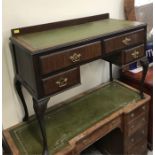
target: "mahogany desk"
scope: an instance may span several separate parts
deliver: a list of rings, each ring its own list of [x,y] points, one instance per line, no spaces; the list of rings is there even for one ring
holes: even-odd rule
[[[44,123],[44,114],[46,110],[48,101],[52,95],[63,91],[72,87],[80,84],[80,70],[79,66],[97,59],[103,59],[110,62],[110,81],[112,81],[112,63],[121,66],[119,67],[124,67],[135,61],[140,61],[143,67],[143,75],[141,81],[141,85],[140,94],[141,98],[144,98],[143,93],[143,85],[147,70],[149,64],[142,58],[145,58],[146,36],[146,24],[130,21],[123,20],[109,19],[109,14],[100,15],[71,20],[28,27],[12,29],[12,35],[10,39],[10,47],[13,56],[15,68],[15,86],[23,104],[25,113],[24,121],[28,120],[28,111],[21,89],[21,84],[29,91],[33,98],[33,105],[39,124],[43,138],[43,154],[48,155],[47,141]]]
[[[123,151],[120,155],[147,155],[147,136],[148,114],[148,104],[150,97],[147,95],[145,95],[145,99],[141,99],[139,95],[138,91],[124,84],[117,81],[113,81],[106,84],[101,85],[75,97],[64,102],[59,105],[48,110],[45,116],[46,125],[47,129],[48,145],[50,154],[61,155],[76,155],[81,153],[85,149],[92,144],[115,129],[120,129],[123,139],[123,143],[121,147]],[[27,122],[22,123],[5,131],[4,134],[6,138],[8,143],[11,148],[13,155],[22,155],[26,154],[28,155],[35,154],[40,155],[42,151],[42,147],[40,139],[40,133],[37,126],[37,121],[34,117]],[[114,155],[118,152],[113,152]],[[110,151],[114,151],[113,149]]]

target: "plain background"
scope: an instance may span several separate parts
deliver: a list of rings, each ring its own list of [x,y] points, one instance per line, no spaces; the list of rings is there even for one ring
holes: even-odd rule
[[[11,55],[8,44],[9,44],[10,30],[13,28],[23,27],[27,26],[47,23],[57,21],[88,16],[106,13],[110,13],[110,17],[118,19],[124,19],[123,0],[4,0],[3,3],[3,32],[2,30],[3,36],[3,63],[3,102],[2,109],[3,113],[2,117],[3,121],[3,129],[7,128],[18,123],[22,121],[23,115],[23,109],[15,92],[13,83],[14,75],[12,60]],[[97,60],[86,65],[81,66],[80,70],[81,74],[81,85],[79,86],[64,92],[51,98],[47,106],[51,106],[62,101],[78,94],[93,87],[109,80],[109,74],[108,65],[105,61],[101,60]],[[34,114],[32,101],[31,97],[25,89],[23,88],[24,95],[31,115]],[[113,70],[116,72],[117,68]]]

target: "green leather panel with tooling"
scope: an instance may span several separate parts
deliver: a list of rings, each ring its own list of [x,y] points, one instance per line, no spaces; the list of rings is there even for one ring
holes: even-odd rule
[[[90,127],[94,124],[121,108],[129,104],[135,103],[137,101],[141,99],[138,93],[130,89],[115,81],[114,81],[92,92],[89,92],[88,94],[73,101],[64,106],[58,108],[54,110],[49,110],[46,114],[45,118],[46,122],[46,127],[48,143],[49,148],[49,152],[52,153],[56,152],[66,146],[68,141],[77,135]],[[40,131],[38,127],[37,121],[34,117],[29,121],[21,124],[9,130],[10,133],[15,143],[21,154],[41,154],[42,150],[41,137]]]
[[[133,28],[136,26],[138,26],[142,25],[142,23],[130,21],[121,20],[111,19],[104,19],[106,20],[101,20],[97,21],[89,22],[83,24],[71,26],[49,30],[39,32],[31,33],[20,35],[17,36],[17,39],[23,42],[32,49],[33,49],[33,53],[35,50],[39,50],[57,46],[60,45],[66,44],[82,40],[99,36],[101,36],[115,32],[124,30],[128,29]]]

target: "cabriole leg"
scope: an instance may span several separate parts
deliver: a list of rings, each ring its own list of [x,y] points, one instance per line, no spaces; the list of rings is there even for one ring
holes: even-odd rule
[[[142,68],[143,68],[141,81],[140,86],[140,95],[143,100],[144,97],[144,93],[143,95],[144,89],[144,83],[148,69],[149,63],[147,59],[143,60],[140,61]]]
[[[23,105],[24,109],[25,115],[23,119],[23,121],[27,121],[29,116],[27,107],[22,91],[21,86],[21,82],[19,80],[15,79],[15,87],[18,94]]]
[[[43,151],[42,155],[48,155],[48,150],[47,139],[45,126],[44,117],[45,112],[47,108],[47,104],[49,100],[49,99],[42,100],[40,101],[33,99],[33,105],[36,116],[39,124],[43,140]]]

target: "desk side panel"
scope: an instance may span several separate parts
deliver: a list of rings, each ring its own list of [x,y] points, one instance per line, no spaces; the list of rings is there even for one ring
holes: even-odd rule
[[[18,46],[19,45],[14,45],[14,58],[16,58],[15,61],[17,65],[16,64],[17,68],[16,75],[17,77],[28,90],[31,94],[36,96],[37,91],[36,86],[35,77],[35,73],[33,65],[33,61],[32,56],[25,50],[27,49],[24,49]]]

